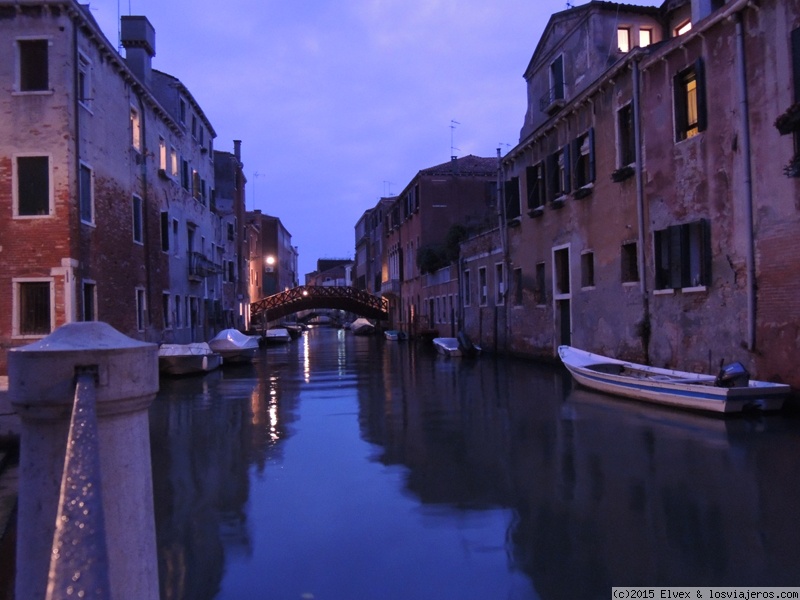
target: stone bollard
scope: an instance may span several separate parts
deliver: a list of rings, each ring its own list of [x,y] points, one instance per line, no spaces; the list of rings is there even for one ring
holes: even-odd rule
[[[109,586],[113,600],[136,599],[158,599],[159,593],[152,487],[148,408],[158,390],[158,365],[157,346],[131,339],[101,321],[66,324],[36,343],[10,350],[8,355],[9,397],[21,420],[16,579],[16,598],[45,600],[67,442],[78,372],[95,372],[95,400],[101,481],[100,488],[105,524]]]

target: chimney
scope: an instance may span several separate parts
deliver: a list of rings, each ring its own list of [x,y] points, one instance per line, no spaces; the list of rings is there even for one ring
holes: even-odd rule
[[[121,16],[121,42],[126,51],[126,62],[131,70],[144,85],[149,87],[151,82],[151,61],[155,53],[155,30],[147,18],[143,16]]]
[[[234,140],[234,155],[237,161],[237,162],[241,163],[241,140]]]

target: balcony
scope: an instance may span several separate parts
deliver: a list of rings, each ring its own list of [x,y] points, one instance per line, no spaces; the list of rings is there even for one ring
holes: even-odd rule
[[[213,262],[200,252],[188,252],[189,263],[188,274],[190,279],[197,281],[202,278],[214,275],[221,274],[223,270],[221,265]]]
[[[540,110],[550,115],[553,114],[565,105],[565,84],[558,84],[547,91],[540,99]]]
[[[399,297],[401,290],[401,281],[398,279],[390,279],[392,280],[383,281],[381,284],[381,295],[386,297],[390,296],[394,296]]]

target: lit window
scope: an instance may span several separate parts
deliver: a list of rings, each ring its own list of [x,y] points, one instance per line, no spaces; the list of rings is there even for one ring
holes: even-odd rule
[[[647,28],[643,28],[639,30],[639,47],[646,47],[652,44],[652,30]]]
[[[687,21],[675,28],[675,37],[683,35],[691,30],[692,26],[691,21]]]
[[[130,112],[130,116],[132,140],[132,145],[135,150],[140,151],[142,147],[141,128],[141,122],[138,110],[132,107]]]
[[[619,51],[625,53],[629,52],[631,48],[631,44],[630,29],[626,27],[621,27],[617,29],[617,37],[618,47]]]
[[[166,172],[167,168],[167,148],[165,139],[161,136],[159,136],[159,169]]]
[[[676,142],[695,136],[706,128],[705,90],[702,59],[698,59],[693,66],[677,74],[674,79],[674,90],[675,122]]]

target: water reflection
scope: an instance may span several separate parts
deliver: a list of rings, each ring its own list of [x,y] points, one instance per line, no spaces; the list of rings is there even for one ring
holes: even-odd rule
[[[758,419],[723,419],[645,406],[574,388],[563,371],[518,360],[451,360],[414,344],[355,337],[343,331],[321,329],[287,346],[268,349],[260,362],[196,378],[166,380],[150,412],[162,598],[440,598],[607,598],[614,585],[794,585],[800,562],[800,526],[794,514],[800,495],[797,420],[781,415]]]

